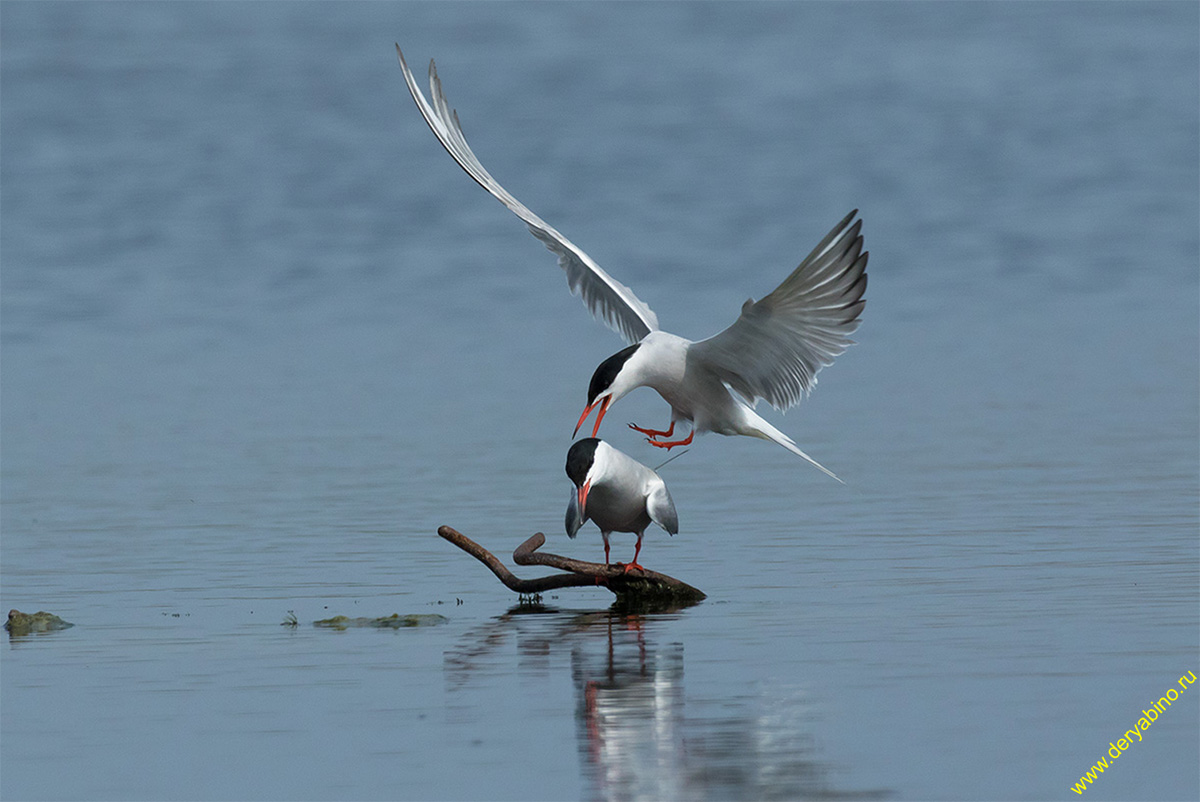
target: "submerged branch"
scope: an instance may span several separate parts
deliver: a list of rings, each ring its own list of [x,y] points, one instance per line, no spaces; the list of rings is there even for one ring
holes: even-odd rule
[[[517,565],[539,565],[558,569],[566,572],[533,579],[522,579],[514,575],[503,563],[487,550],[450,526],[442,526],[438,530],[439,535],[485,564],[509,589],[522,594],[538,593],[563,587],[604,586],[621,598],[667,597],[682,602],[696,602],[706,598],[703,592],[674,578],[650,570],[636,569],[626,572],[623,564],[608,565],[577,560],[557,555],[536,551],[546,542],[543,533],[536,533],[516,548],[512,556]]]

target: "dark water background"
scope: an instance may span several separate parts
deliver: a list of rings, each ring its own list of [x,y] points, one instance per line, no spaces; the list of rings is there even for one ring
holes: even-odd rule
[[[703,799],[764,798],[1059,799],[1182,673],[1200,668],[1198,500],[1198,6],[1193,3],[166,4],[0,3],[0,390],[2,482],[0,604],[53,611],[78,625],[60,634],[11,639],[0,652],[0,795],[7,799]],[[503,556],[535,530],[548,533],[550,550],[592,560],[602,552],[594,529],[569,542],[560,529],[569,485],[561,466],[593,367],[621,345],[570,296],[551,256],[443,154],[405,93],[392,42],[419,68],[433,55],[478,155],[500,181],[650,303],[668,330],[699,339],[730,323],[745,297],[765,295],[849,208],[862,208],[872,278],[859,339],[796,411],[768,417],[848,482],[844,488],[770,443],[708,435],[663,471],[681,513],[680,536],[649,533],[642,562],[704,588],[706,603],[669,614],[619,615],[604,590],[559,591],[530,614],[480,566],[434,535],[449,523]],[[1084,793],[1087,799],[1197,799],[1200,689],[1189,690]],[[661,459],[621,424],[663,425],[667,407],[643,389],[610,412],[603,434],[651,466]],[[443,613],[446,626],[397,631],[313,629],[315,618]]]

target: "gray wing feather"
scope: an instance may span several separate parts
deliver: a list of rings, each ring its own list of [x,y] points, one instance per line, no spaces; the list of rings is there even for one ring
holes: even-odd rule
[[[677,513],[670,494],[665,485],[660,479],[658,486],[650,492],[647,498],[647,510],[652,520],[663,528],[671,535],[677,534],[679,530]]]
[[[571,491],[565,518],[565,526],[567,535],[573,539],[576,537],[577,533],[586,521],[580,512],[577,490],[573,487]]]
[[[867,252],[862,252],[861,219],[849,225],[858,213],[855,209],[833,228],[802,263],[775,290],[756,303],[748,300],[734,324],[715,336],[692,345],[690,353],[752,403],[761,398],[782,411],[795,405],[815,387],[818,372],[854,343],[849,337],[858,327],[865,302]]]
[[[656,314],[627,287],[614,280],[585,253],[511,195],[487,172],[468,145],[455,112],[448,105],[432,59],[429,68],[431,102],[426,102],[397,44],[397,54],[406,82],[415,102],[432,131],[447,151],[469,176],[518,216],[547,248],[558,256],[559,265],[565,271],[571,293],[580,296],[592,314],[621,335],[631,344],[639,341],[658,327]]]

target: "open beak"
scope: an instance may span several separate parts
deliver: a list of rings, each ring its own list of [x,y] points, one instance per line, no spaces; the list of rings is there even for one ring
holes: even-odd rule
[[[587,480],[583,486],[577,489],[580,520],[586,520],[586,502],[588,494],[590,490],[590,480]]]
[[[591,436],[596,437],[601,422],[612,399],[612,395],[606,395],[601,399],[597,399],[587,406],[583,412],[572,436],[573,437],[577,434],[579,429],[582,425],[595,406],[599,403],[600,407]]]

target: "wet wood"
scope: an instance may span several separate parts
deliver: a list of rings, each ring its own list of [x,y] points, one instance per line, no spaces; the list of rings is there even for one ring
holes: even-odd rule
[[[545,536],[541,533],[534,534],[515,549],[513,555],[514,562],[519,565],[550,567],[565,572],[532,579],[522,579],[514,575],[498,558],[466,536],[449,526],[442,526],[437,530],[439,535],[482,562],[510,589],[521,594],[533,594],[566,587],[605,587],[620,598],[668,598],[682,602],[695,602],[706,598],[703,592],[677,579],[654,571],[636,568],[626,572],[623,564],[604,564],[582,561],[538,551],[545,543]]]

